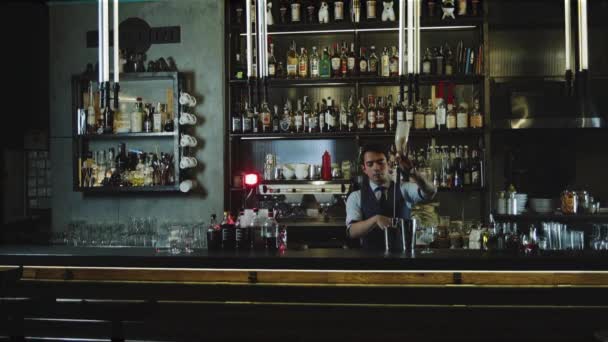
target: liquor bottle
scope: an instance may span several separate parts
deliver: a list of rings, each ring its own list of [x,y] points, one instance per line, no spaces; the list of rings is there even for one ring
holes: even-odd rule
[[[344,1],[342,0],[335,0],[334,3],[334,20],[337,22],[342,22],[344,19]]]
[[[244,220],[244,208],[241,208],[239,215],[235,224],[235,245],[236,249],[243,250],[247,250],[251,248],[251,236],[249,227],[245,225]]]
[[[322,133],[327,132],[326,119],[327,104],[325,99],[322,99],[322,102],[318,112],[318,123],[319,127],[318,131]]]
[[[306,78],[309,76],[308,73],[308,55],[306,49],[302,47],[301,50],[298,61],[298,76],[301,78]]]
[[[404,103],[406,107],[405,110],[405,120],[410,123],[410,126],[413,127],[414,121],[414,110],[415,110],[413,102],[414,101],[413,96],[410,100],[409,97],[409,93],[405,93],[405,96]]]
[[[288,20],[287,14],[288,10],[287,1],[285,0],[281,0],[280,5],[279,11],[280,13],[280,23],[283,24],[287,24]]]
[[[454,67],[454,57],[452,52],[451,49],[447,43],[446,44],[444,49],[445,59],[445,75],[453,75]]]
[[[174,129],[174,119],[173,119],[171,114],[168,112],[167,107],[168,109],[167,104],[161,104],[160,108],[161,116],[161,117],[165,118],[164,121],[164,126],[163,128],[165,132],[172,132]]]
[[[393,131],[396,129],[397,123],[395,109],[393,105],[392,96],[393,95],[388,95],[388,102],[386,112],[387,113],[388,129],[389,131]]]
[[[306,18],[306,22],[309,24],[313,24],[318,23],[317,18],[317,17],[315,14],[315,3],[312,1],[308,1],[308,4],[306,8],[307,12]]]
[[[328,97],[326,102],[327,104],[326,119],[325,117],[328,132],[333,132],[337,131],[339,123],[339,119],[338,115],[339,115],[334,107],[332,98]]]
[[[156,110],[154,111],[153,118],[153,131],[156,132],[161,132],[162,130],[162,116],[163,114],[160,109],[161,105],[160,103],[157,103]],[[238,111],[233,113],[238,114]]]
[[[121,176],[127,171],[128,167],[128,161],[125,143],[120,143],[118,146],[118,153],[117,153],[115,162],[117,171],[120,176]]]
[[[302,111],[303,128],[302,131],[307,133],[311,115],[310,105],[308,100],[308,96],[304,96],[303,98]]]
[[[397,50],[398,49],[394,46],[391,47],[391,52],[389,62],[389,76],[394,77],[400,76],[399,75],[399,58]]]
[[[390,75],[390,59],[387,47],[384,47],[381,55],[380,66],[380,74],[379,76],[385,77],[389,77]]]
[[[357,59],[354,50],[355,46],[354,42],[351,42],[350,49],[350,50],[347,57],[347,69],[348,73],[351,77],[357,75]]]
[[[366,3],[366,17],[368,21],[371,21],[376,20],[377,16],[376,15],[376,5],[377,1],[375,0],[367,0]]]
[[[318,114],[320,110],[319,109],[319,105],[317,102],[315,110],[313,113],[312,108],[309,116],[309,120],[308,131],[310,133],[315,133],[319,131],[319,118]]]
[[[367,127],[367,110],[366,110],[363,97],[361,97],[359,101],[359,103],[356,110],[356,122],[357,128],[360,132],[361,131],[365,130]]]
[[[355,99],[354,94],[351,94],[348,101],[347,116],[347,131],[351,132],[355,130],[356,125],[355,122],[355,107],[354,103]]]
[[[131,114],[131,132],[138,133],[142,132],[144,115],[143,108],[142,98],[138,97],[135,106],[134,110]]]
[[[260,133],[261,129],[261,125],[260,116],[256,106],[253,107],[252,126],[252,133]]]
[[[301,7],[300,0],[293,0],[291,4],[291,22],[294,23],[300,23],[301,19]]]
[[[276,105],[274,105],[274,113],[272,121],[272,132],[275,133],[279,133],[280,131],[280,117],[278,111],[278,106]]]
[[[373,95],[368,95],[368,108],[367,113],[368,127],[370,131],[373,131],[377,129],[376,124],[377,114],[375,106],[375,99]]]
[[[427,108],[426,107],[425,118],[425,128],[428,130],[434,130],[436,127],[436,114],[433,105],[432,99],[428,99]]]
[[[468,127],[469,116],[467,108],[467,104],[463,102],[461,102],[458,108],[458,110],[456,116],[456,125],[458,129],[464,129],[468,128]]]
[[[339,123],[338,130],[342,132],[349,130],[348,129],[348,112],[345,104],[341,103],[339,107],[340,108],[339,115]]]
[[[396,116],[396,122],[403,121],[405,121],[405,109],[402,102],[401,96],[399,93],[398,98],[395,108]]]
[[[454,177],[454,188],[463,188],[464,174],[464,164],[462,154],[462,150],[463,150],[462,146],[458,146],[456,150],[456,157],[454,161],[455,172]]]
[[[422,101],[420,100],[419,100],[414,109],[414,129],[419,130],[424,129],[425,127],[425,113],[422,105]]]
[[[242,116],[242,133],[250,133],[252,132],[252,128],[253,122],[252,124],[253,118],[253,113],[250,111],[248,102],[245,102],[245,105],[243,109]]]
[[[361,18],[361,1],[363,0],[352,0],[350,8],[351,8],[351,22],[355,23],[359,23]]]
[[[471,156],[471,167],[470,165],[471,173],[471,185],[475,187],[483,187],[482,178],[482,160],[480,157],[478,150],[474,149]]]
[[[385,131],[387,126],[386,122],[387,118],[387,113],[385,104],[384,99],[383,97],[378,97],[376,100],[376,129],[379,131]]]
[[[262,103],[260,115],[261,117],[261,122],[262,132],[267,133],[271,132],[272,130],[272,115],[269,107],[267,102],[265,101]]]
[[[435,114],[437,122],[437,129],[440,130],[445,128],[445,122],[447,113],[445,105],[445,102],[443,98],[443,90],[444,86],[443,82],[439,82],[439,87],[437,90],[437,109],[435,110]]]
[[[341,75],[340,68],[341,64],[341,60],[340,56],[338,52],[338,45],[339,44],[335,43],[333,49],[333,53],[331,59],[332,78],[333,77],[340,77]]]
[[[303,132],[303,121],[302,102],[298,98],[297,102],[297,106],[296,111],[294,117],[294,129],[296,133],[300,133]]]
[[[151,133],[153,129],[152,124],[152,117],[154,108],[150,104],[146,104],[145,107],[146,108],[144,112],[145,113],[143,125],[143,131],[147,133]]]
[[[363,47],[361,47],[360,50],[359,69],[359,75],[366,75],[368,72],[368,60],[366,54],[366,49]]]
[[[329,54],[328,49],[326,46],[323,51],[323,53],[321,57],[319,70],[321,79],[322,78],[329,78],[331,75],[331,63]]]
[[[468,146],[464,146],[462,162],[463,164],[463,184],[466,188],[467,187],[471,186],[472,182],[471,161],[469,157],[469,155]]]
[[[246,77],[245,65],[244,64],[240,53],[236,53],[235,58],[235,68],[234,75],[236,79],[242,79]]]
[[[296,125],[295,112],[289,100],[287,104],[288,110],[288,115],[290,127],[289,131],[293,134],[296,130],[295,123]]]
[[[345,77],[348,75],[348,61],[346,49],[346,43],[343,43],[341,50],[340,59],[340,76]]]
[[[374,76],[378,76],[378,71],[379,73],[378,66],[378,58],[375,52],[375,46],[372,45],[370,48],[371,50],[370,55],[368,59],[368,71],[370,75]]]
[[[319,65],[320,61],[317,50],[316,46],[312,46],[312,52],[309,58],[310,64],[310,74],[311,78],[319,78],[320,76],[320,72]]]
[[[287,77],[290,78],[296,78],[298,73],[298,58],[295,45],[295,41],[292,41],[292,43],[289,50],[287,54],[286,66],[287,70]]]
[[[222,238],[222,248],[225,250],[234,250],[236,246],[236,238],[235,225],[233,220],[228,211],[224,212],[224,217],[220,225],[221,232]]]
[[[268,58],[268,77],[272,78],[276,78],[276,73],[277,63],[276,59],[274,55],[274,44],[270,42],[270,55]]]
[[[427,75],[431,74],[432,70],[432,64],[431,57],[431,53],[429,48],[428,47],[425,51],[425,53],[422,62],[422,74],[426,74]]]
[[[441,48],[435,48],[434,51],[434,56],[435,74],[438,75],[443,75],[444,73],[444,62],[443,47],[439,47]]]
[[[275,74],[276,74],[276,78],[285,78],[285,70],[284,66],[283,61],[278,61]]]
[[[473,110],[472,110],[470,118],[469,117],[470,123],[470,127],[473,128],[482,128],[483,126],[483,118],[479,109],[479,100],[475,98],[474,103]]]
[[[93,88],[93,81],[90,81],[89,84],[88,92],[89,98],[88,102],[89,101],[87,109],[87,133],[90,134],[94,134],[96,131],[96,116],[97,118],[95,107],[95,102]]]
[[[283,109],[283,113],[280,124],[281,132],[286,133],[287,133],[291,131],[292,124],[291,126],[292,121],[290,115],[290,103],[288,99],[285,104]]]
[[[110,95],[110,89],[106,89],[105,92],[106,92],[104,108],[102,110],[102,115],[104,119],[103,124],[103,134],[112,134],[113,130],[114,112],[111,106]],[[147,132],[151,132],[151,123],[150,126],[150,130]],[[108,85],[109,88],[109,82]]]

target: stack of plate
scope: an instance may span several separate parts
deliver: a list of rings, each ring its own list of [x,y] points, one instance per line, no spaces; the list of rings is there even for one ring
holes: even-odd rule
[[[553,200],[550,198],[531,198],[530,201],[530,209],[535,212],[543,214],[552,213],[554,209],[553,206]]]
[[[522,213],[525,212],[525,207],[527,203],[527,194],[521,193],[516,193],[515,195],[517,202],[517,211],[518,213]]]

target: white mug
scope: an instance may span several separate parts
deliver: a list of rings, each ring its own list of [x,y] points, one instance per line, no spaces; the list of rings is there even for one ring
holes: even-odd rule
[[[179,124],[182,125],[195,125],[197,122],[197,117],[194,115],[186,112],[182,112],[179,119]]]
[[[187,134],[183,134],[181,135],[180,146],[183,147],[195,147],[197,144],[197,139],[194,137]]]
[[[193,189],[196,185],[196,181],[192,180],[185,180],[180,183],[179,188],[181,192],[188,192]]]
[[[182,157],[182,158],[180,161],[180,168],[183,169],[196,167],[198,162],[197,163],[197,159],[193,157]]]
[[[179,99],[179,103],[182,105],[186,105],[192,107],[196,106],[197,102],[196,98],[189,94],[185,92],[181,92]]]

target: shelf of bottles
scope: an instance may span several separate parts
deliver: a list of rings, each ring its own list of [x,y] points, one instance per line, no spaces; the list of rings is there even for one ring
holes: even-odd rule
[[[118,99],[114,94],[111,109],[100,108],[99,94],[96,83],[86,76],[74,76],[73,81],[75,103],[74,148],[74,190],[89,194],[159,192],[179,192],[179,141],[180,131],[177,122],[179,115],[179,107],[174,97],[179,91],[179,76],[177,72],[163,72],[161,73],[134,73],[122,75],[120,95]]]

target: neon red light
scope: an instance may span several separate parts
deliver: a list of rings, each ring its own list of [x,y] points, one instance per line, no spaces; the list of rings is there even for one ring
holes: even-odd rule
[[[256,174],[246,174],[245,177],[245,184],[249,186],[253,186],[258,184],[258,175]]]

